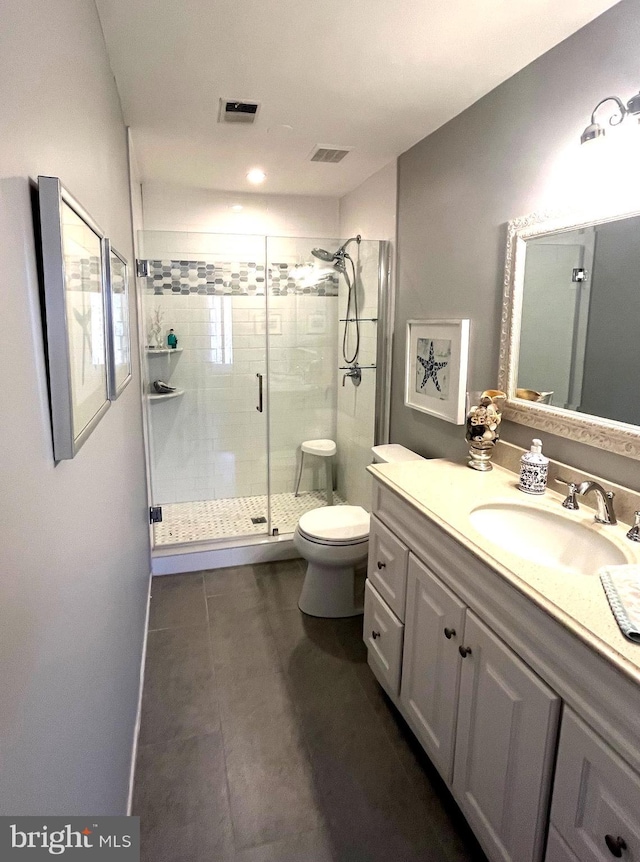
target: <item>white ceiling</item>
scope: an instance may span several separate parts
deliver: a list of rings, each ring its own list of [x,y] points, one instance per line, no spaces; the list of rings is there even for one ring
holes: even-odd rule
[[[553,46],[616,3],[608,0],[381,0],[198,0],[96,0],[127,124],[131,126],[143,179],[231,191],[256,191],[245,181],[248,168],[261,166],[268,175],[260,193],[341,196]],[[220,97],[261,101],[261,110],[254,126],[217,123]],[[355,148],[338,166],[308,161],[316,144]]]

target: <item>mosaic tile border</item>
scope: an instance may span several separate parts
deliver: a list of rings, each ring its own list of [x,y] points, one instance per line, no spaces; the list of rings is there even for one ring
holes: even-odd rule
[[[213,264],[205,261],[154,259],[148,261],[147,290],[155,295],[186,295],[190,294],[213,295],[264,295],[267,282],[272,296],[295,295],[338,296],[339,278],[337,273],[324,273],[313,283],[309,284],[309,276],[313,271],[313,264],[302,265],[272,262],[267,271],[265,265],[252,261],[245,262],[227,261]]]

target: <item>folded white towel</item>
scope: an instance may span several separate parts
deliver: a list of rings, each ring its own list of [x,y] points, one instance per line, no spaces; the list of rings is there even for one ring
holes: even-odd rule
[[[623,634],[632,641],[640,644],[640,565],[622,565],[602,568],[599,573],[600,578],[612,611]]]

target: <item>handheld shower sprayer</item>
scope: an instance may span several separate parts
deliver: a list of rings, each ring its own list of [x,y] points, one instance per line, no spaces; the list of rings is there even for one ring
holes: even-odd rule
[[[354,241],[360,244],[362,236],[358,235],[349,239],[333,253],[321,248],[316,248],[312,249],[312,254],[317,258],[321,260],[339,265],[341,262],[344,267],[344,259],[350,257],[346,252],[347,246]]]
[[[326,262],[333,262],[335,254],[321,248],[312,248],[312,254],[317,258]]]
[[[355,242],[359,245],[361,241],[361,234],[350,238],[333,253],[321,248],[312,249],[312,255],[321,260],[332,264],[344,276],[348,289],[348,298],[344,324],[342,349],[344,361],[348,364],[357,363],[360,343],[360,322],[358,313],[356,275],[355,263],[346,250],[350,243]],[[347,357],[347,345],[349,330],[349,324],[354,322],[356,334],[354,351],[351,357]],[[346,260],[350,260],[352,272],[352,281],[350,281],[346,266]],[[350,317],[351,305],[353,301],[354,317]]]

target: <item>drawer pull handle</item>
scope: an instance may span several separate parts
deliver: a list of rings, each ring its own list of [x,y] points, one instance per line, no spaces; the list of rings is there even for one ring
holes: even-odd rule
[[[614,857],[618,858],[622,858],[622,853],[627,847],[625,840],[619,836],[614,838],[612,835],[608,834],[605,837],[605,842],[609,850]]]
[[[444,634],[447,639],[452,639],[450,638],[455,637],[456,633],[455,629],[454,629],[446,627],[444,629]]]
[[[372,636],[374,640],[377,638],[379,638],[381,635],[382,634],[378,631],[373,630],[372,632]]]
[[[377,561],[377,568],[380,570],[386,568],[386,563],[385,563],[381,561]]]
[[[468,655],[470,655],[472,651],[470,647],[466,647],[461,645],[458,649],[458,650],[463,659],[464,658]]]

